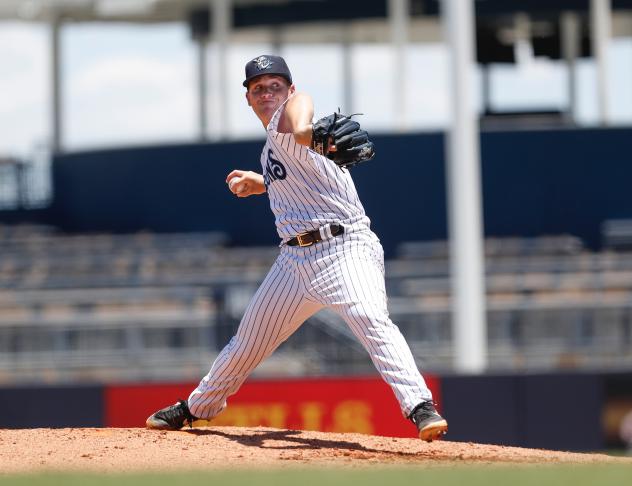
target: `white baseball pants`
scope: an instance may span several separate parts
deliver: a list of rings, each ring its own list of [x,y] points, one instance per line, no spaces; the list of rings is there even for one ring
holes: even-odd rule
[[[309,247],[297,247],[283,246],[278,257],[247,308],[236,334],[219,354],[208,373],[189,397],[188,404],[192,415],[202,419],[212,419],[227,406],[227,398],[236,392],[252,371],[313,314],[324,307],[330,307],[342,317],[369,354],[373,363],[382,377],[391,387],[406,418],[420,402],[433,399],[431,393],[417,368],[409,347],[398,328],[391,321],[388,314],[384,278],[383,250],[376,236],[370,231],[356,231],[326,240]]]

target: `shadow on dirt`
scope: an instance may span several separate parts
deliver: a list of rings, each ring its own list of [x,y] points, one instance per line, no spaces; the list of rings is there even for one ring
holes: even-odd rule
[[[289,449],[302,450],[318,450],[322,449],[331,450],[373,453],[383,455],[408,456],[416,456],[419,454],[403,452],[368,448],[356,442],[341,440],[330,440],[314,438],[301,437],[301,431],[297,430],[278,430],[272,431],[268,430],[262,431],[253,430],[249,435],[235,434],[231,434],[223,431],[191,429],[185,432],[195,435],[214,435],[223,437],[234,441],[242,445],[268,449],[276,449],[285,450]],[[287,443],[289,442],[292,444],[274,444],[275,441]]]

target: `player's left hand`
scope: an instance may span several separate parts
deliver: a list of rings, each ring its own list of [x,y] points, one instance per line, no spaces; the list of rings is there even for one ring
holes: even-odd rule
[[[326,156],[342,167],[350,167],[373,158],[375,154],[374,144],[370,140],[366,131],[361,129],[360,124],[347,116],[338,113],[334,113],[322,118],[313,124],[311,148],[322,155]]]

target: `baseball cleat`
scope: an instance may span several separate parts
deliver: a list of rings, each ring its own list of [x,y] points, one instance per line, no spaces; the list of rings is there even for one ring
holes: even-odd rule
[[[180,399],[176,404],[169,406],[158,411],[146,419],[146,426],[149,429],[164,430],[180,430],[187,422],[190,428],[196,419],[190,412],[186,401]]]
[[[427,442],[432,442],[432,441],[440,438],[447,433],[448,429],[447,421],[437,412],[433,401],[426,401],[417,406],[413,411],[409,418],[417,427],[419,434],[419,438]]]

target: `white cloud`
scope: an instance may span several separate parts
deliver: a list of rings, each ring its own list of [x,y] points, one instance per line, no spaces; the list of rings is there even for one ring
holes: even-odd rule
[[[24,24],[15,22],[0,22],[0,56],[4,62],[2,68],[2,79],[29,74],[35,71],[39,72],[43,70],[46,57],[44,50],[47,42],[48,30],[44,27],[37,25]]]
[[[504,110],[537,108],[558,109],[566,109],[568,103],[567,86],[567,72],[565,67],[562,63],[541,59],[537,59],[526,65],[496,65],[491,68],[492,97],[491,102],[492,106],[500,111]]]
[[[65,88],[66,127],[65,146],[72,149],[122,144],[166,143],[192,139],[195,133],[197,119],[193,46],[180,29],[168,28],[161,32],[154,28],[103,28],[76,28],[68,33],[68,51],[67,67],[69,74]],[[74,44],[84,42],[85,51]],[[92,55],[87,56],[85,50]]]
[[[450,105],[448,75],[448,57],[447,49],[441,44],[419,44],[408,47],[406,58],[406,93],[407,99],[405,116],[409,127],[436,129],[446,127],[450,114]]]
[[[42,143],[44,128],[48,121],[48,63],[46,55],[47,30],[42,27],[10,22],[0,22],[0,154],[26,155],[36,143]]]
[[[194,132],[193,106],[194,101],[191,93],[175,91],[170,97],[158,96],[154,98],[148,97],[141,101],[132,93],[126,94],[115,99],[106,96],[84,101],[81,107],[70,113],[66,144],[71,149],[120,144],[165,143],[191,139]]]
[[[610,105],[613,122],[632,124],[632,38],[624,38],[614,40],[610,53],[610,90],[611,94]]]
[[[68,83],[68,101],[67,105],[68,133],[67,143],[69,147],[110,144],[118,142],[129,143],[144,141],[172,141],[192,138],[195,128],[196,116],[192,67],[180,62],[173,62],[122,56],[103,60],[84,70]]]
[[[632,39],[615,39],[610,46],[609,53],[609,66],[608,105],[610,121],[615,124],[630,124],[632,120],[632,77]],[[597,94],[598,89],[596,65],[592,59],[581,59],[577,65],[577,84],[579,104],[577,116],[580,123],[590,125],[599,124],[599,104]]]
[[[163,89],[168,86],[173,88],[179,84],[180,89],[186,89],[187,85],[191,83],[191,67],[183,63],[175,64],[163,61],[135,56],[122,56],[102,60],[96,64],[75,74],[71,80],[70,87],[73,96],[87,96],[110,90],[142,90]]]

